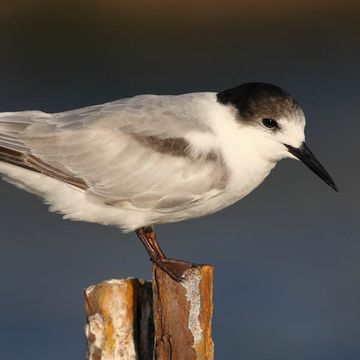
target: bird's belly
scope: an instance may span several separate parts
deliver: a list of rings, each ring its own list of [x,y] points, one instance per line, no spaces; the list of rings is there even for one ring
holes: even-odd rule
[[[93,222],[108,225],[115,225],[126,231],[133,230],[142,226],[160,223],[169,223],[204,216],[213,213],[231,205],[245,196],[262,182],[270,170],[252,174],[242,178],[235,173],[230,176],[227,186],[221,189],[213,189],[206,193],[197,200],[187,205],[165,210],[125,208],[109,206],[100,201],[95,201],[84,191],[42,174],[37,173],[8,164],[0,163],[0,173],[6,176],[9,181],[21,188],[41,196],[51,206],[49,210],[64,214],[65,218],[81,221]]]
[[[153,216],[150,222],[153,223],[165,223],[174,222],[205,216],[214,213],[227,207],[237,202],[251,192],[263,182],[274,166],[274,164],[270,164],[267,166],[263,166],[258,170],[250,173],[244,171],[240,177],[235,172],[229,180],[227,187],[221,190],[212,190],[197,201],[188,206],[164,212],[156,212]]]

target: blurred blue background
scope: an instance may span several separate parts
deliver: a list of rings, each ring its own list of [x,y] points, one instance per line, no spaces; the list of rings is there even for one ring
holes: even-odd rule
[[[263,185],[239,203],[212,216],[192,221],[157,227],[160,242],[168,255],[196,262],[210,262],[216,266],[213,327],[217,359],[268,360],[360,360],[360,263],[359,220],[360,66],[360,7],[357,1],[231,1],[145,1],[93,0],[81,1],[3,0],[0,9],[0,112],[33,109],[55,112],[145,93],[170,94],[198,91],[218,91],[249,81],[265,81],[279,85],[292,94],[302,105],[307,116],[307,142],[335,179],[342,193],[339,197],[299,162],[287,160],[280,163]],[[2,181],[0,185],[1,248],[0,257],[0,360],[85,359],[83,288],[109,278],[150,277],[150,264],[146,253],[134,234],[123,235],[115,228],[65,221],[58,215],[50,214],[40,200]]]

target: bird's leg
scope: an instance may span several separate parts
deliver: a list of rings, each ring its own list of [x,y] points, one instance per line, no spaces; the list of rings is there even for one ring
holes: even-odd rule
[[[160,247],[158,243],[156,238],[156,234],[152,227],[146,226],[136,230],[136,234],[143,244],[147,251],[149,255],[152,262],[153,262],[166,273],[174,280],[178,282],[182,281],[182,276],[185,270],[193,266],[194,265],[183,261],[171,259],[167,259]]]
[[[155,232],[151,226],[147,226],[143,228],[146,235],[151,246],[154,250],[158,256],[159,258],[163,259],[167,258],[166,257],[157,241],[157,237]]]
[[[174,273],[164,262],[165,257],[160,247],[157,243],[155,234],[151,227],[143,227],[136,230],[136,234],[143,244],[147,251],[150,257],[151,261],[156,264],[174,280],[178,282],[181,281],[181,277]]]

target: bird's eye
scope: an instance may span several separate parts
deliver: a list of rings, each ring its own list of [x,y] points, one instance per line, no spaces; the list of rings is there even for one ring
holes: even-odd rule
[[[271,128],[269,129],[276,128],[278,127],[278,125],[277,121],[271,118],[265,118],[263,119],[262,120],[262,124],[267,128]]]

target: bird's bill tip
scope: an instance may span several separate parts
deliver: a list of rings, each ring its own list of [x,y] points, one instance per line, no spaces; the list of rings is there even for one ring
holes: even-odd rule
[[[290,145],[284,144],[290,153],[301,161],[312,171],[317,175],[335,191],[339,194],[339,190],[337,186],[334,181],[326,170],[311,151],[305,143],[302,143],[300,147],[296,148]]]

